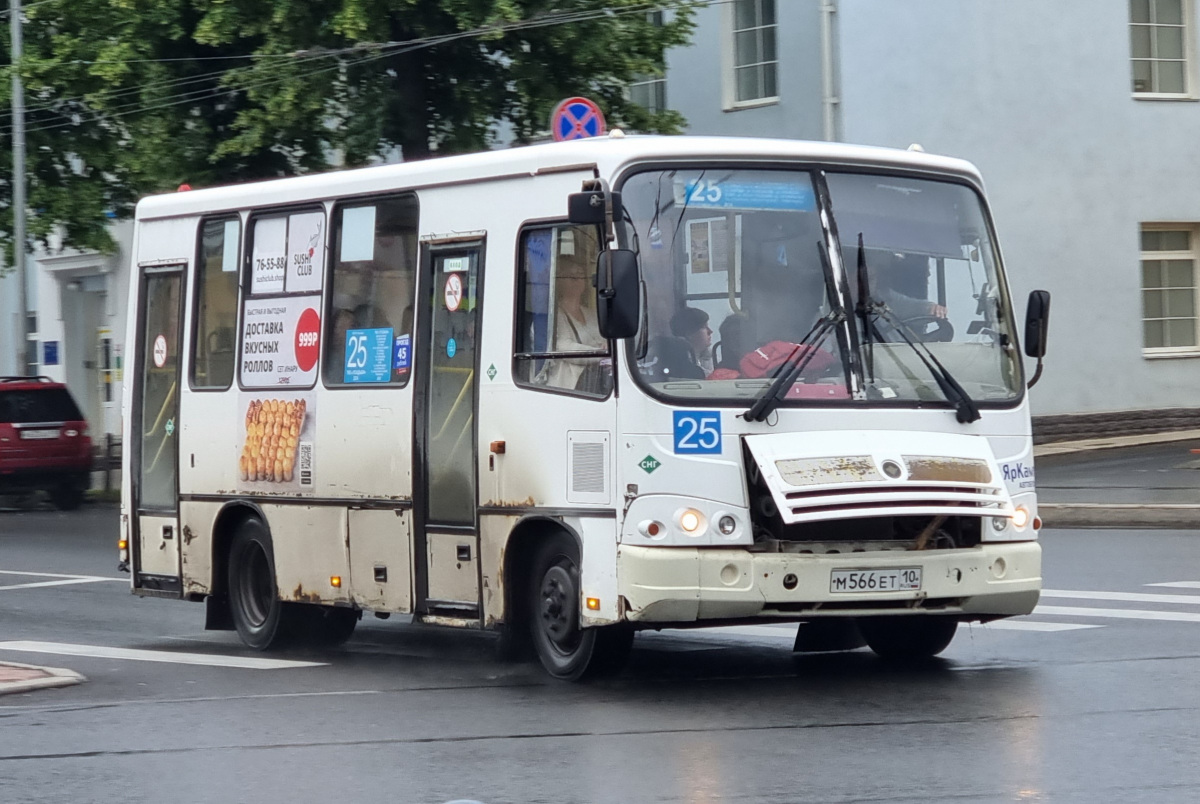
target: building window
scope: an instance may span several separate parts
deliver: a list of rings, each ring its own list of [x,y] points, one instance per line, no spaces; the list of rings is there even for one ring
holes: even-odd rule
[[[666,81],[664,76],[651,74],[639,74],[629,86],[629,96],[631,101],[647,109],[652,115],[666,110]],[[664,19],[662,10],[647,13],[647,21],[653,26],[662,27]]]
[[[776,0],[736,0],[732,7],[733,99],[735,106],[743,104],[754,104],[777,98],[776,9]]]
[[[1196,282],[1196,257],[1197,229],[1193,227],[1146,227],[1141,232],[1141,254],[1144,348],[1149,353],[1195,352],[1197,347]]]
[[[1134,94],[1147,95],[1186,96],[1190,90],[1188,62],[1190,0],[1131,0],[1130,20],[1132,63],[1132,86]]]

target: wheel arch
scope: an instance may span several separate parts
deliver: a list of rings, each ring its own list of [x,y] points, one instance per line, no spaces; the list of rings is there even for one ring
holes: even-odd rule
[[[520,627],[528,615],[521,590],[526,589],[532,569],[531,561],[538,545],[557,536],[569,537],[576,546],[581,562],[583,554],[583,544],[581,535],[575,528],[559,519],[550,516],[534,514],[522,517],[512,528],[507,539],[502,562],[502,587],[504,591],[504,609],[501,621],[510,628]]]
[[[229,552],[238,527],[245,521],[252,518],[260,520],[266,530],[268,540],[270,540],[270,528],[265,514],[258,504],[246,500],[236,500],[225,504],[214,519],[211,536],[212,550],[211,561],[212,571],[211,586],[212,594],[223,596],[228,593],[227,586]]]

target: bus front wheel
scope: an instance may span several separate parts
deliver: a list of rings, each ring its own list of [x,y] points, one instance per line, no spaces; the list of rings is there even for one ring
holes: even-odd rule
[[[546,670],[554,677],[571,681],[619,672],[632,648],[633,630],[623,625],[592,628],[581,628],[580,613],[579,551],[573,540],[564,536],[548,540],[537,551],[531,585],[530,617],[531,635],[539,659]]]
[[[899,661],[911,661],[931,658],[945,650],[955,636],[958,624],[957,620],[951,617],[929,615],[925,616],[895,616],[862,618],[858,620],[859,629],[868,646],[881,658]]]
[[[294,616],[291,606],[280,600],[276,588],[272,546],[269,534],[264,524],[257,519],[248,519],[239,526],[232,543],[228,563],[228,590],[232,619],[241,639],[247,646],[257,650],[265,650],[279,646],[291,636]]]

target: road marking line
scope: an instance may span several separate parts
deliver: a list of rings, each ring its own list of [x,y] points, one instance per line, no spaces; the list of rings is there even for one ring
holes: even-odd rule
[[[1119,602],[1133,602],[1196,605],[1200,605],[1200,595],[1181,595],[1092,591],[1048,590],[1042,590],[1041,595],[1046,597],[1095,600]]]
[[[71,579],[48,581],[33,582],[21,584],[8,585],[0,586],[0,590],[24,589],[33,588],[95,583],[114,579],[100,578],[77,578]],[[124,583],[129,583],[126,579]]]
[[[5,570],[0,570],[0,575],[13,575],[35,577],[57,578],[68,579],[85,579],[101,581],[116,581],[128,583],[129,579],[127,577],[95,576],[91,575],[69,574]]]
[[[328,663],[188,653],[178,653],[169,651],[129,649],[102,646],[30,641],[0,641],[0,651],[13,651],[114,659],[263,670],[326,666]]]
[[[1200,589],[1200,581],[1179,581],[1175,582],[1167,582],[1150,584],[1146,584],[1146,586],[1192,589]]]
[[[1011,620],[1005,619],[983,624],[982,628],[996,630],[1008,630],[1046,632],[1055,632],[1075,630],[1101,628],[1106,626],[1090,624],[1060,623],[1044,622],[1024,620]],[[963,623],[959,625],[980,625],[978,624]]]
[[[1035,610],[1035,614],[1063,616],[1100,617],[1122,619],[1155,620],[1165,621],[1200,623],[1200,613],[1141,610],[1127,609],[1108,609],[1081,607],[1049,606],[1038,605]]]

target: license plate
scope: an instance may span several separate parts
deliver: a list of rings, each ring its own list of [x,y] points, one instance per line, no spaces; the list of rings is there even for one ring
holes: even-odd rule
[[[907,568],[850,570],[835,570],[831,572],[830,593],[860,593],[906,591],[917,591],[921,590],[922,568]]]
[[[20,430],[20,438],[23,440],[43,440],[54,439],[59,436],[59,430],[55,429],[38,429],[36,430]]]

